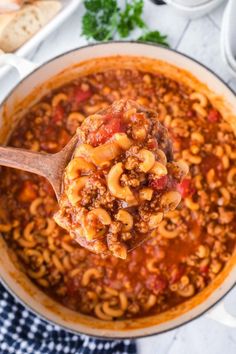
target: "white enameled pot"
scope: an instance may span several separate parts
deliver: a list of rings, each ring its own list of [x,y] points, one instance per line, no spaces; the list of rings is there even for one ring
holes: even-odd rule
[[[37,68],[17,85],[5,99],[0,109],[0,143],[4,142],[14,123],[15,118],[24,112],[27,107],[46,93],[49,89],[59,85],[71,78],[75,77],[93,64],[99,69],[99,59],[109,67],[118,67],[122,57],[126,55],[130,67],[148,59],[153,63],[153,70],[161,70],[165,61],[177,79],[181,80],[179,68],[185,70],[185,75],[193,84],[195,76],[202,84],[198,87],[207,93],[208,87],[212,98],[219,103],[225,101],[224,106],[231,117],[232,123],[236,114],[236,98],[232,91],[213,73],[208,69],[192,59],[172,50],[150,44],[131,42],[110,42],[83,47],[70,51],[51,60]],[[208,287],[195,297],[176,307],[162,314],[130,320],[107,322],[73,312],[53,300],[35,286],[20,270],[2,238],[0,238],[0,274],[2,281],[12,294],[28,308],[46,320],[58,325],[70,331],[105,338],[130,338],[141,337],[160,333],[177,327],[197,317],[213,307],[233,286],[236,280],[236,253],[232,258],[222,272]],[[227,313],[222,300],[217,306],[207,312],[208,316],[232,327],[236,327],[236,319]],[[22,59],[9,55],[0,59],[17,67],[22,77],[32,70],[32,65]],[[107,58],[103,57],[113,57],[110,62]],[[89,65],[83,62],[88,61]]]

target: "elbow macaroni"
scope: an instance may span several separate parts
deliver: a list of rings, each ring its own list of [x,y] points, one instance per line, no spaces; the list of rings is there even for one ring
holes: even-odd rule
[[[140,170],[146,173],[147,172],[152,169],[155,163],[155,158],[154,154],[150,151],[145,149],[140,150],[140,151],[138,156],[142,162],[141,162],[139,166]]]
[[[107,180],[107,184],[111,194],[120,199],[123,199],[131,203],[135,201],[135,198],[129,187],[125,186],[126,187],[122,187],[120,183],[120,178],[124,170],[122,163],[118,163],[112,167],[108,174]]]
[[[107,253],[123,259],[127,258],[127,252],[134,247],[136,242],[140,243],[142,239],[148,238],[161,222],[166,212],[176,208],[181,198],[179,193],[175,190],[177,185],[188,171],[186,164],[181,161],[173,163],[171,146],[166,130],[157,119],[156,113],[139,106],[135,102],[122,100],[114,103],[110,108],[86,118],[77,131],[79,144],[76,148],[72,159],[67,166],[64,176],[64,190],[60,203],[62,207],[54,216],[56,223],[70,232],[71,236],[84,247],[99,253]],[[179,114],[175,103],[169,103],[173,112]],[[54,249],[57,244],[50,240],[49,248]],[[174,120],[178,122],[179,117]]]
[[[123,231],[128,231],[132,229],[133,225],[133,217],[130,213],[125,210],[120,209],[117,214],[116,217],[117,220],[122,222],[123,226]]]

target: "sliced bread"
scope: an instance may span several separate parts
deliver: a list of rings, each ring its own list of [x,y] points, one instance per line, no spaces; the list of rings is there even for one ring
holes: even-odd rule
[[[32,4],[23,6],[19,11],[12,13],[0,15],[0,49],[6,52],[13,52],[21,46],[28,40],[37,32],[47,23],[48,23],[61,8],[61,4],[59,1],[51,0],[42,0],[40,1],[36,1]]]
[[[0,0],[0,13],[3,13],[13,11],[19,10],[22,5],[24,0]]]

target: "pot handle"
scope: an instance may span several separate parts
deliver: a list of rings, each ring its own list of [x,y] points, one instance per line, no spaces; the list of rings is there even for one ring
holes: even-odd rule
[[[38,67],[38,64],[36,64],[30,61],[13,54],[8,54],[2,53],[4,54],[0,54],[0,67],[5,65],[9,65],[13,67],[15,67],[19,74],[20,78],[21,79],[22,79]]]
[[[226,326],[234,328],[236,327],[236,317],[227,312],[227,311],[225,307],[225,303],[222,301],[212,309],[207,312],[206,317],[214,320]]]

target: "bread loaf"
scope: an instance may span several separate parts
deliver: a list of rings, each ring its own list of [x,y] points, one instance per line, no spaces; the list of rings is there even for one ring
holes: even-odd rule
[[[19,10],[22,5],[24,0],[0,0],[0,13],[3,13],[13,11]]]
[[[0,15],[0,49],[6,52],[13,52],[21,46],[28,40],[37,32],[48,22],[49,22],[60,9],[62,4],[58,1],[52,0],[43,0],[41,1],[36,1],[32,4],[26,5],[22,7],[19,11],[13,13],[5,14]]]

